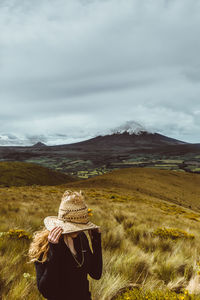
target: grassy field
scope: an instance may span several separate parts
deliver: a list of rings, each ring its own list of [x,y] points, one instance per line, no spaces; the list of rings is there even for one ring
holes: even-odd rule
[[[95,280],[88,277],[93,300],[158,299],[200,299],[200,206],[199,202],[200,188],[200,175],[164,170],[159,170],[144,168],[129,168],[116,171],[88,179],[56,186],[39,186],[1,187],[0,189],[0,300],[38,300],[43,299],[37,291],[34,266],[28,263],[27,252],[31,239],[32,233],[43,227],[43,218],[49,215],[56,215],[62,194],[68,188],[75,190],[84,190],[87,197],[86,201],[89,208],[93,209],[93,215],[91,221],[101,226],[102,232],[103,266],[103,272],[101,280]]]
[[[54,157],[48,156],[49,157],[43,156],[26,159],[23,161],[35,163],[51,168],[51,169],[59,171],[84,179],[100,175],[105,174],[113,170],[131,167],[143,167],[161,169],[176,170],[180,170],[184,172],[192,172],[196,173],[200,172],[200,157],[195,153],[187,153],[180,155],[173,155],[169,153],[165,155],[157,153],[152,154],[148,153],[142,153],[140,154],[137,153],[133,154],[127,154],[122,156],[120,155],[107,159],[103,159],[101,163],[96,164],[96,162],[90,159],[86,159],[68,158],[61,156]]]

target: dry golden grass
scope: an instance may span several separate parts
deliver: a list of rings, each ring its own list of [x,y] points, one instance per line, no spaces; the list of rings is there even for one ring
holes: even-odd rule
[[[74,182],[69,186],[78,187],[112,188],[115,190],[126,190],[126,192],[132,192],[132,196],[134,200],[142,198],[143,199],[160,199],[172,202],[187,207],[192,206],[190,207],[196,211],[200,211],[199,194],[200,196],[200,178],[199,174],[195,174],[176,171],[162,170],[158,170],[151,168],[127,168],[121,169],[100,176],[94,177],[82,182]]]
[[[120,170],[102,176],[61,186],[35,186],[0,188],[0,232],[6,232],[10,229],[22,229],[31,234],[43,226],[43,218],[49,215],[56,215],[62,194],[68,188],[76,190],[82,189],[86,192],[88,206],[93,210],[91,221],[101,226],[102,232],[103,264],[103,272],[101,280],[94,280],[89,277],[90,287],[94,300],[109,300],[119,294],[119,290],[129,286],[138,285],[145,292],[159,290],[162,295],[160,299],[165,299],[168,290],[178,293],[185,290],[196,295],[193,299],[197,299],[200,292],[200,278],[198,273],[199,269],[200,253],[199,212],[173,204],[174,196],[180,193],[180,186],[176,185],[177,191],[172,183],[177,182],[181,183],[181,178],[183,186],[193,192],[190,199],[181,198],[180,202],[186,206],[190,203],[194,208],[199,196],[199,187],[193,188],[198,182],[198,175],[188,174],[191,176],[181,177],[187,174],[173,175],[173,171],[167,171],[140,169],[143,171],[132,169],[122,169],[120,182]],[[36,289],[35,272],[33,264],[27,264],[27,250],[30,243],[28,239],[10,239],[6,236],[0,236],[0,292],[3,300],[22,300],[43,299]],[[153,234],[159,228],[168,228],[173,234],[186,232],[185,236],[194,235],[193,239],[181,237],[175,239],[170,235],[166,238]],[[146,299],[141,295],[135,298],[134,291],[128,295],[122,295],[120,299]],[[159,299],[154,294],[147,299]],[[173,299],[189,299],[185,293],[184,298],[170,298]],[[161,183],[168,189],[167,193]],[[170,201],[163,199],[165,195]],[[190,194],[186,190],[184,194]]]
[[[76,180],[78,179],[76,178],[57,171],[41,166],[37,164],[31,163],[17,162],[10,161],[8,162],[0,162],[0,187],[19,186],[24,186],[36,184],[39,185],[55,185],[65,183]]]

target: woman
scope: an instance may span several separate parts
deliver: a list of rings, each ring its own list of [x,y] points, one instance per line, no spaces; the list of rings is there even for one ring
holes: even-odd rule
[[[68,190],[64,194],[59,208],[58,217],[52,216],[46,217],[44,221],[46,228],[41,231],[36,233],[29,250],[29,254],[31,261],[35,264],[37,280],[37,286],[41,294],[48,300],[91,300],[91,294],[89,290],[89,282],[87,278],[88,273],[93,279],[100,280],[102,273],[102,260],[101,237],[100,227],[89,221],[88,209],[84,201],[84,196],[81,190],[80,193]],[[92,245],[93,253],[90,248],[87,236],[84,231],[88,230]]]

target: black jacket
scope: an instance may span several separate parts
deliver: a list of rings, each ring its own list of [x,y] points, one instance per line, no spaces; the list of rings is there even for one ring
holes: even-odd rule
[[[34,263],[36,268],[37,284],[38,289],[43,296],[49,300],[91,300],[91,294],[89,290],[89,282],[87,278],[88,273],[93,279],[100,280],[102,273],[102,258],[101,237],[101,233],[92,230],[92,242],[93,254],[90,248],[87,236],[84,232],[80,232],[74,240],[74,247],[77,253],[77,259],[80,263],[82,257],[81,248],[81,240],[82,243],[84,259],[84,263],[81,267],[77,267],[77,263],[74,258],[70,250],[65,243],[62,234],[58,244],[49,243],[48,259],[44,263],[36,262]],[[41,255],[39,260],[41,259]]]

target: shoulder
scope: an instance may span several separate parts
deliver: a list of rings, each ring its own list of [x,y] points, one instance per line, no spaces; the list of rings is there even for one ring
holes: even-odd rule
[[[44,262],[42,262],[42,257],[43,259],[44,252],[42,252],[37,260],[34,261],[35,266],[40,265],[42,265],[46,263],[46,261]]]
[[[88,237],[87,237],[86,233],[82,231],[82,232],[79,233],[79,235],[81,239],[83,241],[83,245],[84,244],[88,245],[89,243]]]
[[[101,238],[101,232],[99,232],[95,230],[92,232],[92,236],[94,240],[102,239]],[[84,238],[82,239],[88,240],[88,238],[85,232],[81,231],[83,232],[80,232],[80,236]]]
[[[91,239],[92,244],[95,243],[95,244],[97,243],[101,243],[101,232],[93,231],[92,236],[92,241]],[[81,232],[80,235],[81,239],[87,244],[89,244],[89,241],[87,236],[85,232]]]
[[[80,237],[84,240],[85,240],[89,241],[88,240],[86,233],[82,231],[82,232],[79,233]]]

